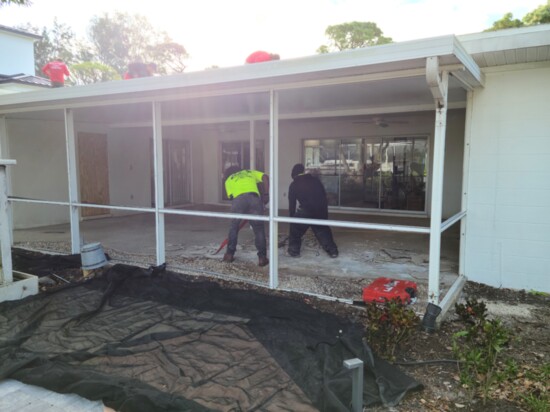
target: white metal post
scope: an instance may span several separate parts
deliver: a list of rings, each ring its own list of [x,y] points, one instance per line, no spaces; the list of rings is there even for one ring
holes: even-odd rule
[[[166,259],[165,252],[165,223],[164,214],[159,210],[164,208],[164,174],[162,128],[161,106],[160,102],[153,102],[152,106],[153,124],[153,138],[154,170],[155,204],[156,257],[158,266],[164,263]]]
[[[447,106],[448,72],[443,72],[440,77],[437,57],[427,58],[426,73],[427,81],[433,95],[436,106],[436,113],[434,137],[434,150],[432,174],[432,186],[430,232],[429,263],[429,274],[428,297],[429,302],[438,305],[439,303],[440,287],[439,289],[440,277],[441,229],[444,164],[446,124]]]
[[[0,159],[8,159],[10,151],[9,148],[9,141],[7,129],[7,122],[5,116],[0,116]],[[8,221],[9,229],[10,245],[13,245],[13,213],[12,204],[8,201]],[[8,195],[12,193],[11,186],[11,172],[9,168],[6,168],[6,192]]]
[[[251,171],[256,169],[255,148],[255,123],[252,119],[249,123],[249,131],[250,137],[249,135],[250,143],[250,151],[249,156],[250,158],[249,161]]]
[[[467,91],[467,100],[465,126],[464,147],[463,169],[462,188],[461,211],[467,211],[467,207],[469,188],[469,174],[470,154],[471,132],[471,121],[473,109],[473,91]],[[460,226],[459,262],[459,275],[465,276],[465,248],[467,224],[468,215],[467,214],[461,219]]]
[[[346,369],[352,370],[352,412],[363,412],[363,361],[357,358],[344,360],[343,364]]]
[[[15,160],[0,160],[0,252],[1,262],[0,273],[0,286],[11,284],[13,280],[11,252],[11,242],[8,207],[7,192],[7,179],[6,166],[16,164]]]
[[[5,116],[0,116],[0,159],[6,159],[9,155],[8,146],[7,125]]]
[[[79,203],[78,182],[77,166],[76,159],[76,144],[74,124],[74,112],[70,109],[65,109],[65,126],[66,144],[67,160],[69,205],[71,236],[71,249],[73,254],[80,253],[80,246],[79,210],[78,206],[73,205]]]
[[[270,96],[270,141],[270,147],[269,182],[270,180],[269,195],[270,200],[269,209],[269,232],[270,236],[269,249],[270,264],[269,269],[269,284],[270,288],[278,288],[278,225],[274,219],[278,214],[278,200],[277,196],[278,190],[278,123],[278,93],[271,89]]]

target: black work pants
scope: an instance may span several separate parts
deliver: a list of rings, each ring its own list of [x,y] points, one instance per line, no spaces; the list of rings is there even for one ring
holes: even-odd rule
[[[310,227],[325,252],[331,254],[339,252],[333,239],[332,232],[329,226],[323,225],[319,225],[299,224],[291,223],[290,225],[288,253],[295,256],[299,255],[303,236]],[[307,212],[299,210],[294,217],[301,218],[307,218],[318,219],[317,217],[313,216]]]

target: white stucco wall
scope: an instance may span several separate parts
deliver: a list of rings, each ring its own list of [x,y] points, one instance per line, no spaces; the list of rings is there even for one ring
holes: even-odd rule
[[[474,92],[471,125],[471,145],[465,250],[465,275],[471,280],[494,286],[550,292],[550,97],[550,65],[511,66],[508,70],[487,71],[485,88]]]

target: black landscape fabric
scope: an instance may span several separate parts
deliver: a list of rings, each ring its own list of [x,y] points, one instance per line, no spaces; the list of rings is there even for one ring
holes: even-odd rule
[[[351,373],[343,368],[343,360],[357,357],[365,362],[364,404],[396,405],[409,390],[420,388],[420,384],[394,367],[375,357],[363,340],[364,332],[360,325],[316,309],[302,299],[255,288],[223,287],[217,282],[160,270],[147,270],[125,265],[114,265],[96,278],[17,301],[0,303],[0,379],[10,378],[63,393],[75,393],[91,400],[100,400],[119,411],[194,411],[213,410],[236,411],[246,410],[287,411],[348,411],[351,404]]]

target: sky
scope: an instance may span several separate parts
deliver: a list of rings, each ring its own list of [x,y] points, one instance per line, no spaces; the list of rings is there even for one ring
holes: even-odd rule
[[[106,13],[121,12],[144,15],[156,29],[166,32],[172,39],[185,47],[190,56],[187,71],[201,70],[214,66],[225,67],[241,65],[249,54],[257,50],[263,50],[280,55],[282,60],[316,54],[317,47],[329,43],[324,33],[328,26],[352,21],[373,22],[383,31],[384,36],[391,37],[395,42],[452,34],[456,35],[481,32],[509,11],[519,19],[540,5],[545,4],[546,0],[297,0],[95,0],[88,1],[70,0],[32,0],[32,5],[28,7],[12,5],[0,7],[0,25],[12,27],[28,23],[38,27],[52,27],[54,19],[71,27],[79,37],[85,37],[92,17]]]

